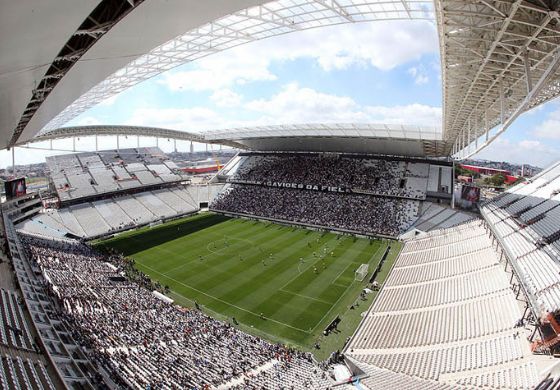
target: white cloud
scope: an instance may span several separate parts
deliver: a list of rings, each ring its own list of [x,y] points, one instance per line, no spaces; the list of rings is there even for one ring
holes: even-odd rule
[[[542,167],[546,167],[558,159],[560,151],[537,140],[531,139],[527,139],[515,142],[501,136],[479,153],[472,158],[485,159],[495,161],[504,161],[521,164],[526,163]]]
[[[414,60],[418,60],[425,54],[438,52],[438,41],[435,27],[431,22],[413,21],[388,21],[336,26],[297,32],[267,39],[241,46],[198,60],[192,65],[195,69],[183,71],[172,71],[163,75],[160,82],[173,91],[186,90],[202,91],[223,89],[258,81],[269,81],[277,79],[270,69],[272,63],[305,58],[314,60],[322,70],[327,71],[338,69],[346,69],[353,65],[365,67],[370,66],[383,70],[389,70]]]
[[[390,124],[406,124],[430,126],[435,126],[440,127],[442,119],[442,110],[440,107],[436,107],[415,103],[413,104],[389,107],[385,106],[368,106],[364,109],[371,121]]]
[[[263,58],[256,53],[245,53],[239,49],[234,49],[205,58],[198,60],[194,70],[182,71],[172,71],[163,74],[160,83],[166,86],[172,91],[189,90],[196,91],[217,90],[256,81],[271,81],[277,78],[268,70],[269,60]]]
[[[343,122],[352,123],[369,122],[395,124],[409,124],[435,126],[441,125],[441,108],[418,104],[413,104],[401,106],[361,106],[350,97],[327,94],[308,88],[302,88],[296,83],[292,83],[285,86],[280,93],[274,95],[269,99],[260,99],[246,103],[244,107],[249,110],[257,112],[264,116],[259,120],[268,124],[299,123]]]
[[[544,145],[539,141],[533,140],[523,140],[518,143],[518,144],[522,149],[531,150],[550,150],[550,148],[549,148]]]
[[[414,104],[398,106],[362,106],[350,97],[323,93],[310,88],[301,87],[296,83],[290,83],[282,88],[280,92],[267,99],[259,99],[247,102],[236,107],[234,118],[229,117],[230,112],[214,110],[203,107],[179,108],[148,108],[136,109],[130,117],[124,123],[128,125],[150,126],[197,132],[198,131],[246,126],[310,123],[372,123],[405,124],[436,126],[441,125],[441,108],[418,104]],[[216,93],[215,100],[221,99],[223,94],[227,99],[233,96],[228,92]]]
[[[558,112],[550,115],[548,119],[543,122],[534,130],[533,134],[538,137],[549,139],[558,140],[560,139],[560,116]]]
[[[546,115],[543,122],[534,126],[532,130],[532,134],[536,137],[548,139],[553,140],[560,140],[560,107],[558,104],[559,100],[554,100],[548,103],[538,106],[529,111],[526,115],[534,115],[540,113],[547,108],[552,108],[551,112]]]
[[[74,122],[69,123],[69,125],[76,126],[92,126],[101,125],[102,123],[98,118],[91,116],[86,116],[82,117],[78,117]]]
[[[415,78],[415,84],[420,85],[426,84],[429,81],[428,76],[420,74]]]
[[[408,69],[407,73],[412,76],[416,85],[421,85],[426,84],[429,80],[428,76],[425,74],[425,70],[423,66],[419,65],[421,66],[416,67],[412,67]]]
[[[209,129],[222,128],[226,125],[219,114],[212,110],[204,107],[194,107],[192,108],[141,108],[135,110],[125,124],[136,126],[149,126],[195,132]]]
[[[337,26],[328,30],[322,29],[306,31],[302,39],[297,35],[292,36],[292,42],[284,45],[284,49],[292,50],[294,56],[315,58],[324,70],[343,69],[353,64],[360,64],[369,65],[382,70],[389,70],[411,61],[420,59],[422,55],[430,53],[438,53],[438,41],[437,34],[434,24],[427,22],[408,22],[396,21],[394,22],[376,22],[361,24]]]
[[[358,106],[352,98],[321,93],[309,88],[300,88],[297,83],[291,83],[284,87],[282,91],[268,99],[261,99],[252,101],[245,104],[246,109],[260,113],[264,115],[268,118],[267,122],[286,123],[330,122],[334,121],[353,122],[364,120],[363,114],[358,112]]]
[[[556,139],[556,140],[560,139],[560,120],[546,120],[539,126],[540,127],[533,132],[535,136],[544,138],[549,139]]]
[[[214,102],[218,107],[222,107],[229,108],[239,106],[242,100],[242,96],[228,89],[216,90],[210,97],[210,100]]]

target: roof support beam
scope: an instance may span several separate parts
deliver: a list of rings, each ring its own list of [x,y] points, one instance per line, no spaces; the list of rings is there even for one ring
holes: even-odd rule
[[[324,6],[328,9],[336,13],[345,19],[349,22],[356,22],[336,0],[316,0],[316,1]],[[409,12],[406,4],[403,4],[404,6],[408,13],[408,16],[411,17],[410,12]],[[403,3],[407,2],[403,0]]]
[[[494,39],[498,44],[494,49],[494,53],[484,71],[471,76],[467,74],[465,78],[472,78],[470,94],[465,95],[456,87],[446,87],[444,105],[449,106],[450,101],[461,99],[461,105],[455,104],[445,110],[445,137],[456,137],[461,128],[467,126],[467,119],[471,119],[484,109],[494,112],[488,120],[490,128],[503,124],[514,109],[519,105],[533,88],[534,79],[544,74],[551,59],[550,57],[557,46],[549,37],[558,33],[556,27],[550,23],[554,18],[558,19],[558,12],[545,3],[535,9],[532,4],[522,1],[515,15],[508,11],[509,24],[500,41]],[[469,38],[481,35],[465,24],[463,36],[453,36],[455,40],[460,39],[477,49],[488,45],[489,40],[485,39],[477,43]],[[552,82],[538,100],[534,99],[527,109],[543,103],[560,94],[560,89],[556,88]],[[465,61],[459,52],[448,52],[453,63]],[[487,6],[493,4],[494,8],[507,3],[495,0],[479,1]],[[486,133],[487,127],[473,128],[477,137]],[[451,72],[454,79],[463,76],[444,69],[444,80]],[[450,3],[465,4],[457,0],[446,0]],[[452,99],[449,95],[449,90],[456,89]],[[493,30],[490,28],[481,34],[492,34]],[[477,23],[475,18],[468,23]],[[478,150],[487,145],[485,142]]]
[[[133,8],[145,0],[129,1],[130,6],[126,6],[122,4],[117,7],[111,7],[111,0],[101,0],[67,41],[49,66],[43,78],[39,81],[27,107],[13,131],[8,146],[12,146],[16,144],[27,125],[37,111],[40,105],[33,105],[35,101],[44,101],[49,94],[60,80],[59,73],[65,75],[96,42],[120,20],[134,9]],[[45,90],[42,96],[36,96],[35,93],[40,88]],[[97,23],[98,18],[102,18],[104,23]],[[54,73],[55,77],[48,77]],[[96,26],[91,26],[92,21]]]
[[[530,63],[529,52],[528,48],[525,48],[524,56],[525,74],[527,89],[527,94],[528,92],[529,94],[532,89],[531,71],[530,67]]]
[[[137,136],[163,138],[178,140],[182,140],[200,143],[222,143],[225,145],[237,148],[242,148],[242,145],[230,140],[208,140],[201,134],[192,133],[184,131],[149,127],[123,126],[79,126],[75,127],[70,127],[60,128],[38,136],[27,142],[16,144],[18,146],[26,145],[32,143],[62,139],[91,136]]]
[[[459,111],[463,108],[468,99],[471,94],[473,88],[481,74],[482,74],[485,67],[490,60],[499,43],[502,38],[521,3],[523,0],[517,0],[511,5],[508,16],[504,20],[500,29],[497,33],[491,46],[488,50],[473,79],[463,98],[459,107]],[[456,127],[459,116],[456,116],[453,123],[452,122],[452,127]]]
[[[411,17],[411,13],[410,8],[406,0],[402,0],[402,3],[403,7],[406,11],[409,18]]]
[[[505,108],[504,99],[503,77],[499,77],[499,90],[500,110],[500,123],[503,124],[504,122],[504,118],[505,114],[504,112]]]
[[[43,128],[43,132],[58,128],[87,109],[128,88],[151,77],[180,65],[194,61],[220,51],[225,50],[250,42],[292,32],[313,28],[350,23],[405,19],[434,20],[433,0],[310,0],[282,1],[278,0],[251,7],[210,22],[185,33],[155,48],[151,52],[134,59],[130,63],[90,89],[62,111]]]
[[[522,102],[514,109],[509,117],[503,121],[498,131],[489,139],[487,138],[486,142],[481,145],[473,152],[467,154],[464,158],[467,158],[477,153],[485,147],[511,126],[511,125],[521,114],[527,110],[533,100],[547,87],[549,79],[555,75],[560,69],[560,47],[555,50],[554,57],[552,61],[546,70],[530,92]]]

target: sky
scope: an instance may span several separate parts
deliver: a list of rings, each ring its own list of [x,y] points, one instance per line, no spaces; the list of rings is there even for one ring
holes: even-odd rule
[[[137,85],[103,102],[71,121],[66,125],[143,125],[196,132],[245,126],[305,123],[381,123],[441,126],[442,106],[441,74],[437,32],[434,24],[426,21],[383,21],[330,27],[298,32],[244,45],[183,65]],[[509,130],[474,158],[546,166],[560,158],[560,101],[553,101],[520,117]],[[18,164],[40,162],[48,155],[62,153],[17,148],[15,157]],[[91,138],[76,140],[76,151],[91,150]],[[115,148],[115,138],[99,138],[99,148]],[[0,151],[0,167],[11,165],[11,152]],[[72,149],[72,140],[54,141],[54,148]],[[121,138],[121,147],[136,147],[136,139]],[[174,144],[161,139],[159,145],[166,153],[172,150]],[[141,146],[154,146],[154,139],[141,139]],[[187,143],[178,142],[178,149],[187,151]],[[34,145],[48,147],[47,143]]]

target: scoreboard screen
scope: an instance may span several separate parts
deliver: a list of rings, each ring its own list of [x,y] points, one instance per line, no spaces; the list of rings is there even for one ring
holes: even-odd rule
[[[19,178],[4,182],[5,188],[6,199],[8,200],[22,196],[26,194],[26,185],[25,178]]]
[[[472,203],[476,203],[479,202],[480,198],[480,188],[473,186],[467,185],[463,185],[462,189],[461,198],[467,201]]]

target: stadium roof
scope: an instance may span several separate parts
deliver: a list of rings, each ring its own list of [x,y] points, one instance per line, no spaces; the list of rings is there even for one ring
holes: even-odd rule
[[[145,1],[87,0],[76,4],[67,0],[57,0],[46,5],[38,0],[25,2],[3,2],[0,23],[0,148],[31,140],[38,132],[55,129],[93,105],[135,84],[181,64],[255,40],[321,26],[376,20],[412,19],[436,20],[440,37],[444,100],[443,147],[436,149],[443,155],[463,151],[459,156],[466,157],[486,145],[502,132],[522,113],[559,95],[560,37],[557,0],[344,0],[232,0],[225,2],[203,2],[192,0],[159,0]],[[492,135],[487,131],[492,128],[498,129]]]
[[[242,149],[269,151],[311,151],[361,153],[424,157],[441,156],[443,146],[441,129],[432,127],[374,124],[320,124],[319,123],[276,126],[263,126],[228,129],[216,131],[205,131],[198,133],[151,127],[129,126],[81,126],[60,128],[37,136],[32,141],[40,142],[65,138],[99,135],[104,136],[133,136],[154,137],[196,142],[226,145]]]
[[[437,128],[429,127],[375,124],[301,124],[301,125],[267,126],[210,131],[202,133],[206,140],[217,143],[234,142],[252,150],[273,151],[314,151],[379,154],[424,157],[441,155],[443,146],[441,130]]]
[[[81,96],[132,61],[165,42],[226,15],[262,2],[258,0],[237,0],[201,2],[194,0],[128,0],[86,0],[78,2],[67,0],[44,1],[32,0],[28,1],[2,1],[0,19],[0,147],[6,147],[19,141],[31,139],[51,120]],[[152,76],[166,69],[163,60],[161,64],[153,64]],[[142,80],[129,72],[128,77]]]
[[[506,130],[520,114],[558,96],[560,92],[560,47],[559,2],[555,0],[472,1],[456,0],[435,0],[439,31],[443,77],[444,137],[448,142],[448,152],[463,150],[461,157],[468,157]],[[475,146],[467,151],[463,149],[473,142]],[[490,136],[488,130],[496,127],[495,133]],[[482,140],[475,140],[483,135]]]

